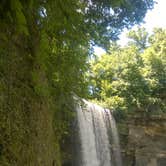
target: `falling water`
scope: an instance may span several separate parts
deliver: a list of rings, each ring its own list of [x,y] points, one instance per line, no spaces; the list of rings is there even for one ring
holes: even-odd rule
[[[95,104],[93,104],[84,100],[85,106],[81,107],[80,105],[77,109],[77,115],[81,145],[81,151],[82,161],[79,162],[79,166],[122,166],[121,161],[120,151],[119,140],[115,122],[109,110],[104,109],[101,107]],[[110,158],[112,157],[111,152],[113,152],[116,159],[113,160],[116,162],[111,162],[114,161]]]
[[[121,157],[120,148],[119,137],[117,128],[116,123],[114,118],[108,109],[105,110],[108,115],[109,124],[111,125],[107,126],[111,128],[111,141],[112,149],[111,147],[112,151],[112,155],[114,159],[114,165],[118,166],[122,166],[122,161]]]

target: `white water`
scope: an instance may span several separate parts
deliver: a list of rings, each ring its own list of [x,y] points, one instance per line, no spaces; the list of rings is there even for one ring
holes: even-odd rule
[[[78,164],[80,165],[78,166],[122,166],[121,161],[120,151],[119,140],[115,122],[109,110],[106,110],[99,106],[86,101],[83,102],[87,105],[82,108],[80,105],[77,109],[77,115],[81,145],[81,150],[82,162]],[[113,144],[113,152],[115,152],[114,157],[116,157],[115,161],[115,165],[111,164],[112,163],[111,158],[111,149],[109,132],[111,132],[111,141]]]
[[[111,134],[112,138],[111,136],[112,141],[111,139],[112,144],[112,148],[115,164],[117,166],[122,166],[122,161],[121,157],[120,148],[119,137],[117,128],[116,123],[114,117],[113,117],[108,109],[105,110],[108,115],[111,129]]]

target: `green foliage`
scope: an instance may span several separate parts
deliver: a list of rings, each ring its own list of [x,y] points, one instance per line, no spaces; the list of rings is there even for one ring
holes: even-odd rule
[[[85,16],[85,19],[84,24],[88,27],[84,30],[87,31],[88,29],[88,33],[91,37],[92,43],[93,45],[93,42],[98,45],[109,48],[109,44],[110,39],[113,40],[117,39],[117,36],[125,26],[128,28],[135,24],[136,24],[142,21],[146,13],[147,9],[152,9],[153,7],[154,1],[150,0],[146,1],[142,0],[127,0],[129,1],[123,0],[111,0],[113,1],[107,0],[102,1],[100,0],[84,0],[86,7],[83,11]]]
[[[147,10],[153,7],[153,0],[146,0],[137,1],[129,0],[126,5],[123,0],[110,1],[108,0],[103,1],[75,0],[60,0],[48,1],[42,0],[38,1],[32,0],[2,0],[0,6],[0,93],[0,161],[0,165],[42,165],[56,165],[61,165],[60,145],[63,144],[65,136],[68,132],[70,124],[73,119],[73,93],[83,97],[87,96],[87,81],[84,74],[88,67],[87,60],[90,54],[91,45],[96,44],[107,47],[110,39],[115,39],[120,31],[125,27],[129,27],[132,25],[141,21]]]
[[[128,38],[132,40],[130,43],[131,44],[133,44],[137,46],[137,48],[141,49],[139,50],[144,50],[147,46],[148,34],[145,29],[146,28],[142,28],[138,27],[137,31],[131,30],[128,34]]]
[[[96,60],[92,61],[90,75],[89,73],[90,87],[90,98],[96,98],[111,108],[119,110],[138,110],[153,111],[159,110],[165,111],[166,73],[166,44],[165,40],[166,34],[166,30],[159,29],[155,29],[153,34],[148,38],[150,43],[145,42],[147,37],[147,32],[145,32],[145,29],[138,29],[138,31],[132,31],[128,34],[134,41],[133,43],[123,48],[113,45],[110,49],[110,53],[102,56]]]

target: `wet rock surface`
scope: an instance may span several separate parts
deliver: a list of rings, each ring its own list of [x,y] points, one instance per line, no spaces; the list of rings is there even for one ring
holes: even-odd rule
[[[122,153],[123,161],[123,166],[166,166],[166,116],[164,113],[161,117],[161,115],[150,116],[136,115],[129,116],[126,121],[122,121],[118,124]]]

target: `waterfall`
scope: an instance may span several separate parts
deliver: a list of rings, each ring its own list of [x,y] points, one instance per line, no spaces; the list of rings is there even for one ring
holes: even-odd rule
[[[115,121],[109,110],[103,108],[95,104],[88,102],[84,100],[85,106],[81,107],[82,106],[78,106],[77,111],[77,117],[78,125],[79,129],[80,145],[81,160],[77,166],[122,166],[121,159],[119,141],[118,134]],[[111,158],[113,157],[114,159]]]
[[[106,111],[108,115],[109,123],[111,125],[107,126],[111,128],[111,134],[112,150],[112,154],[114,161],[115,162],[113,162],[115,166],[122,166],[122,161],[121,157],[120,148],[119,137],[117,128],[116,123],[114,118],[108,109],[106,109]]]

